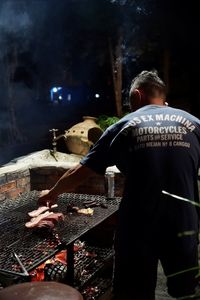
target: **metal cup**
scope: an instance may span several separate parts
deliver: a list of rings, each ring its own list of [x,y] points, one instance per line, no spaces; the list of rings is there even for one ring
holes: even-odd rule
[[[105,195],[107,199],[113,199],[115,196],[115,173],[112,171],[107,171],[105,174]]]

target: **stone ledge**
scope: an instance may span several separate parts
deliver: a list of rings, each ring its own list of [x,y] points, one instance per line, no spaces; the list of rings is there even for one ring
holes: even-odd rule
[[[20,157],[13,160],[7,164],[0,168],[0,176],[6,174],[6,176],[10,177],[10,180],[12,180],[12,175],[14,180],[15,173],[21,173],[25,172],[24,176],[29,175],[29,170],[33,169],[35,170],[43,168],[45,172],[53,167],[62,168],[65,170],[74,167],[79,163],[82,158],[83,157],[78,155],[59,152],[58,151],[55,155],[55,159],[52,155],[51,151],[47,149],[45,149],[40,151],[28,154],[27,156]],[[108,171],[112,171],[119,174],[119,170],[114,166],[107,168]]]
[[[6,183],[7,181],[6,175],[5,174],[1,174],[0,177],[0,186]]]
[[[0,202],[6,198],[15,198],[21,193],[35,189],[39,190],[51,188],[60,177],[69,169],[77,165],[82,157],[76,155],[57,152],[56,155],[57,162],[49,150],[48,149],[32,153],[26,156],[15,159],[6,165],[0,168]],[[75,190],[76,193],[104,194],[104,177],[97,174],[91,178],[88,179]],[[110,167],[106,170],[112,171],[116,173],[116,195],[121,196],[123,178],[116,167]]]
[[[53,157],[51,151],[47,149],[42,150],[37,152],[31,153],[25,156],[17,158],[0,168],[0,176],[5,174],[9,174],[9,176],[15,176],[14,173],[22,172],[26,172],[30,169],[35,168],[39,168],[43,167],[47,168],[52,166],[63,167],[64,169],[72,167],[77,165],[82,157],[77,155],[58,152]]]

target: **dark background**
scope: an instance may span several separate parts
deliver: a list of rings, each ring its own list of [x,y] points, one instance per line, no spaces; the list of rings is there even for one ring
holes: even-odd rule
[[[51,147],[51,137],[49,133],[50,128],[58,128],[61,133],[72,125],[80,121],[83,115],[90,115],[97,116],[104,114],[112,116],[116,115],[114,101],[114,91],[112,78],[111,61],[109,53],[109,40],[114,50],[121,35],[121,43],[123,75],[122,88],[123,112],[127,111],[128,92],[132,78],[144,69],[157,69],[160,75],[168,85],[168,101],[170,105],[185,109],[198,117],[200,116],[199,65],[200,56],[198,3],[197,2],[141,0],[136,1],[122,0],[15,0],[11,1],[1,0],[0,5],[0,165],[17,156],[23,155],[33,151]],[[63,87],[63,101],[50,101],[50,91],[51,87]],[[100,98],[94,98],[97,93]],[[66,98],[69,93],[71,99]],[[61,151],[63,146],[60,144]]]

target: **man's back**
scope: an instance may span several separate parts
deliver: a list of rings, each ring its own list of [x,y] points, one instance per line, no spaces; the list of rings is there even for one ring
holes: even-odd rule
[[[148,105],[137,111],[126,116],[126,122],[120,131],[113,140],[111,145],[115,150],[116,162],[119,167],[125,174],[130,185],[129,193],[133,194],[137,193],[141,194],[146,193],[146,189],[154,190],[159,192],[165,190],[193,200],[198,200],[197,185],[196,185],[198,170],[200,159],[200,121],[186,112],[169,107],[164,107],[153,105]]]
[[[176,195],[198,202],[199,200],[197,182],[197,177],[200,158],[200,125],[199,120],[184,111],[165,106],[148,105],[125,117],[126,123],[122,118],[123,126],[116,135],[111,144],[112,153],[115,157],[117,165],[125,175],[126,180],[123,200],[121,206],[121,210],[126,214],[131,213],[135,218],[137,225],[142,213],[142,219],[147,221],[152,218],[156,219],[158,215],[163,217],[163,210],[169,210],[173,204],[173,210],[179,209],[180,200],[169,199],[171,198],[162,195],[163,190]],[[163,203],[168,202],[167,206]],[[197,209],[194,206],[192,210]]]

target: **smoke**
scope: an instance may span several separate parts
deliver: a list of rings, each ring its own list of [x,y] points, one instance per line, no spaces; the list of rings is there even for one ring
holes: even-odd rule
[[[49,89],[54,85],[62,86],[71,62],[69,52],[75,55],[72,45],[76,40],[74,32],[79,33],[79,23],[80,17],[75,8],[81,6],[82,1],[70,0],[57,1],[55,0],[1,0],[0,3],[0,163],[4,162],[16,156],[30,152],[27,148],[29,144],[31,151],[39,149],[44,140],[48,147],[48,132],[49,128],[59,126],[59,122],[65,122],[67,128],[67,120],[72,123],[72,117],[75,122],[77,114],[75,110],[79,111],[78,103],[75,108],[60,108],[60,110],[49,106]],[[80,51],[77,51],[76,63],[77,67],[76,74],[80,74],[78,63],[79,56]],[[83,4],[81,9],[86,10]],[[79,45],[75,46],[78,50]]]
[[[13,44],[14,40],[16,45],[20,50],[20,51],[24,51],[28,47],[29,41],[29,36],[32,29],[33,24],[29,13],[26,9],[26,2],[22,1],[1,1],[0,6],[0,59],[4,58],[4,57],[9,49],[9,47]]]
[[[125,5],[127,2],[127,0],[110,0],[112,4],[113,3],[116,4]]]
[[[35,101],[36,92],[34,84],[36,77],[36,73],[34,67],[35,62],[31,54],[31,49],[35,54],[35,48],[33,42],[38,32],[37,26],[42,24],[37,20],[42,20],[42,14],[46,12],[43,5],[44,1],[8,0],[1,0],[0,3],[0,141],[0,162],[5,161],[9,157],[15,156],[15,149],[11,150],[13,146],[26,141],[33,127],[32,118],[35,114],[36,120],[40,114],[40,110],[36,116],[35,112],[37,108]],[[26,119],[26,122],[21,121]]]
[[[145,50],[147,44],[146,33],[146,27],[145,23],[149,25],[149,20],[151,19],[152,9],[152,1],[140,0],[110,0],[110,2],[113,6],[117,7],[120,13],[120,22],[121,43],[121,49],[122,57],[116,59],[120,60],[123,66],[123,80],[124,78],[122,94],[123,96],[124,106],[128,101],[129,95],[130,83],[133,77],[137,74],[138,64]]]
[[[23,2],[12,1],[9,1],[2,3],[2,5],[0,13],[0,30],[4,30],[8,33],[19,34],[25,34],[32,24],[30,17],[28,13],[28,12],[23,10],[24,7]],[[20,5],[21,7],[23,9],[20,9]]]
[[[75,115],[82,114],[81,110],[83,103],[77,101],[73,108],[53,109],[48,105],[49,89],[53,86],[63,86],[70,82],[70,74],[74,85],[78,82],[91,82],[101,68],[99,62],[101,57],[102,67],[108,59],[106,55],[107,37],[113,34],[115,40],[117,29],[122,23],[123,31],[123,64],[128,71],[129,62],[137,60],[136,41],[138,18],[144,15],[146,7],[143,1],[119,0],[13,0],[0,0],[0,134],[1,146],[20,144],[31,141],[36,145],[38,140],[48,135],[48,129],[56,126],[60,120],[64,120],[67,128],[67,121],[75,122]],[[101,42],[105,35],[105,45]],[[16,155],[13,149],[13,157]]]

